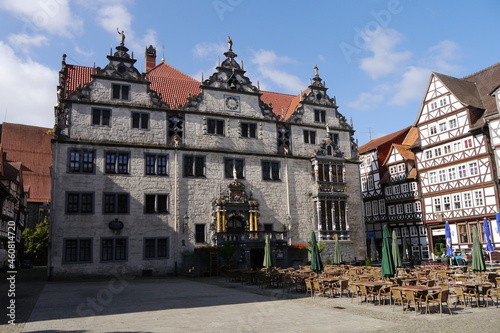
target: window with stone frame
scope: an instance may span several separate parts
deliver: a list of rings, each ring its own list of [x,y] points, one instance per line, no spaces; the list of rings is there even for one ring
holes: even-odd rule
[[[261,162],[262,170],[262,179],[264,180],[268,180],[279,181],[280,179],[280,162],[274,161],[263,161]]]
[[[401,192],[403,193],[407,193],[409,191],[409,187],[408,183],[402,183],[401,186]]]
[[[397,204],[396,207],[396,211],[398,215],[400,215],[404,213],[404,209],[403,204]]]
[[[150,237],[146,237],[148,238],[144,238],[144,259],[169,259],[169,237],[160,237],[156,238]]]
[[[129,193],[103,193],[103,214],[129,214]]]
[[[234,178],[234,172],[236,172],[236,175],[237,179],[244,179],[244,159],[232,158],[224,158],[224,172],[225,178]]]
[[[225,121],[221,119],[209,118],[206,120],[207,128],[207,133],[215,135],[224,136],[224,127]]]
[[[63,252],[63,263],[88,263],[92,262],[92,238],[70,238],[68,239],[64,239]]]
[[[112,99],[127,100],[129,100],[130,90],[130,85],[118,84],[114,84],[113,82],[112,87]]]
[[[92,214],[94,211],[94,192],[66,192],[66,214]]]
[[[321,231],[327,233],[322,234],[322,238],[331,238],[328,236],[328,232],[336,232],[340,238],[347,239],[349,238],[348,232],[348,226],[346,218],[346,204],[345,200],[336,198],[328,198],[319,198],[319,212],[321,227]]]
[[[308,130],[303,130],[303,133],[304,143],[309,144],[316,144],[316,131]]]
[[[109,152],[105,152],[105,172],[108,174],[129,174],[129,166],[130,152],[111,152],[107,151]]]
[[[145,210],[145,214],[157,214],[168,213],[169,211],[168,206],[168,202],[169,198],[168,194],[145,194],[145,207],[144,205]]]
[[[125,237],[114,237],[110,238],[101,238],[101,261],[103,262],[126,261],[128,258],[128,239]]]
[[[421,212],[422,210],[422,206],[420,201],[415,201],[414,204],[414,211],[417,212]]]
[[[158,154],[145,154],[145,175],[149,175],[168,176],[168,155]]]
[[[396,214],[396,209],[394,205],[389,205],[388,208],[389,215],[393,216],[394,215]]]
[[[197,223],[196,225],[195,223],[195,243],[199,244],[203,244],[206,243],[206,224]]]
[[[109,109],[97,108],[92,108],[92,125],[95,126],[105,126],[110,127],[111,123],[110,124],[111,114],[111,110]]]
[[[393,194],[392,189],[392,187],[391,186],[387,186],[385,189],[385,195],[387,196],[391,196]]]
[[[257,124],[255,123],[251,123],[243,122],[240,124],[241,132],[241,137],[246,138],[257,138]]]
[[[149,129],[149,126],[150,114],[145,112],[133,112],[131,113],[132,119],[132,128],[135,129]]]
[[[68,149],[68,165],[67,169],[69,173],[95,173],[95,150],[77,149]]]
[[[199,155],[184,155],[183,162],[183,176],[186,177],[201,177],[199,178],[205,177],[205,156]]]
[[[324,110],[315,109],[314,112],[314,121],[317,123],[326,123],[326,111]]]

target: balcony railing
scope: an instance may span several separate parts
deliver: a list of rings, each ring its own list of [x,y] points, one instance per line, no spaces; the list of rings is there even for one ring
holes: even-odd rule
[[[242,232],[220,232],[216,234],[217,244],[221,244],[225,242],[240,243],[264,242],[267,234],[271,235],[271,241],[276,242],[287,242],[288,238],[287,232],[267,231],[244,231]]]
[[[341,240],[349,240],[350,238],[350,236],[349,231],[321,231],[320,230],[319,235],[320,240],[326,240],[324,241],[331,240],[335,240],[335,236],[333,235],[337,235],[338,239]]]

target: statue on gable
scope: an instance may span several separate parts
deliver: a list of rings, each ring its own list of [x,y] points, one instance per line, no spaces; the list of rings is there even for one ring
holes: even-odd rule
[[[232,51],[232,47],[233,43],[229,35],[227,39],[228,47],[228,51]]]
[[[121,33],[118,27],[117,30],[118,33],[121,37],[121,41],[120,45],[124,46],[122,45],[124,45],[125,37],[126,37],[123,30],[122,29]]]

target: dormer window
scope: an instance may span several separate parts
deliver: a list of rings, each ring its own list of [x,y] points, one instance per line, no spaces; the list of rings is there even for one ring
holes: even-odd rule
[[[130,86],[128,85],[116,84],[112,84],[112,99],[127,100],[129,100],[129,96]]]

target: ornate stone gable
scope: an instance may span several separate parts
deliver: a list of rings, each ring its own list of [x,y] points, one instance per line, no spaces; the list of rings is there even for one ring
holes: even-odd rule
[[[207,94],[214,94],[217,92],[223,92],[224,104],[221,110],[229,112],[239,112],[241,104],[244,102],[239,100],[245,98],[250,104],[253,97],[258,99],[258,103],[255,104],[254,108],[259,109],[264,118],[275,120],[279,119],[273,112],[271,106],[263,102],[260,98],[261,94],[258,87],[254,86],[249,78],[245,75],[246,71],[243,68],[236,60],[237,54],[232,51],[232,41],[228,36],[228,51],[223,54],[227,58],[216,67],[216,71],[208,79],[202,80],[201,85],[202,93],[192,96],[188,96],[187,103],[180,109],[188,111],[203,111],[201,106],[208,97]],[[208,107],[208,112],[212,108]]]

